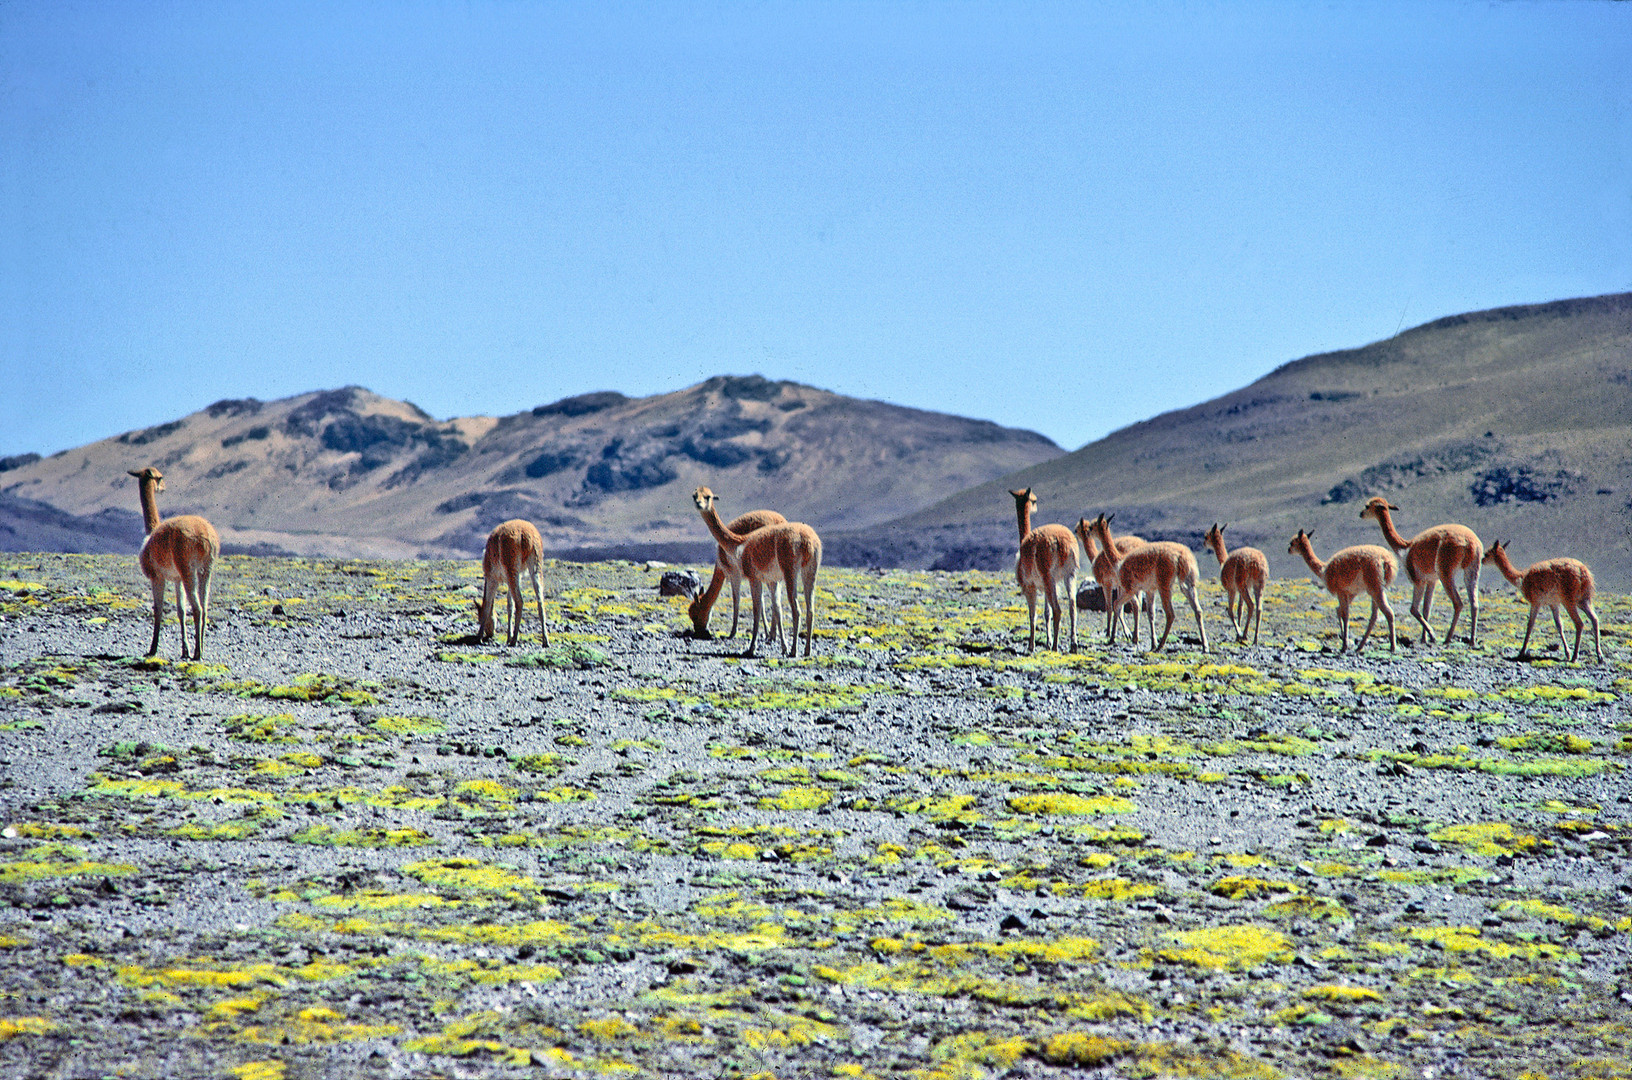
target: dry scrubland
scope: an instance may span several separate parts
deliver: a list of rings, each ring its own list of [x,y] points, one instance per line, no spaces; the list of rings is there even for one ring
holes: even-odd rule
[[[1008,575],[824,571],[814,661],[736,660],[730,642],[689,640],[682,601],[658,598],[655,573],[627,563],[550,567],[551,649],[470,645],[476,564],[222,559],[204,663],[140,659],[149,632],[144,584],[128,556],[0,556],[0,798],[0,1076],[919,1076],[1409,1076],[1632,1076],[1629,667],[1627,598],[1603,597],[1605,664],[1512,663],[1525,610],[1487,573],[1482,642],[1336,656],[1332,602],[1306,580],[1272,583],[1260,649],[1230,641],[1215,583],[1203,586],[1218,652],[1202,656],[1189,634],[1164,656],[1105,647],[1085,614],[1081,654],[1024,656],[1024,612]]]

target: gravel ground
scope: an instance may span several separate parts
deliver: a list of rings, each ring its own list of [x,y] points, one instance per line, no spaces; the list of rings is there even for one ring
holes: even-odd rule
[[[58,1077],[601,1076],[1139,1076],[1632,1077],[1632,789],[1624,770],[1632,750],[1632,603],[1602,597],[1605,663],[1513,662],[1525,610],[1488,580],[1480,645],[1421,646],[1401,609],[1401,650],[1338,656],[1332,604],[1306,580],[1273,582],[1261,648],[1235,645],[1214,584],[1204,586],[1214,653],[1202,655],[1185,612],[1165,654],[1104,645],[1101,617],[1083,612],[1078,654],[1025,653],[1025,612],[1007,575],[823,571],[814,660],[738,659],[741,641],[691,639],[682,600],[657,596],[658,570],[625,563],[552,565],[545,574],[552,647],[473,644],[476,563],[222,559],[204,661],[179,662],[172,614],[156,661],[138,656],[149,635],[145,584],[128,556],[0,555],[0,1076]]]

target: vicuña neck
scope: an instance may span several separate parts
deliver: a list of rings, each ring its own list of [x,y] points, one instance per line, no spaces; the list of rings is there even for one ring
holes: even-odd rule
[[[728,549],[734,549],[744,543],[746,537],[742,535],[731,532],[721,519],[716,509],[711,505],[701,511],[705,524],[718,543]]]
[[[149,479],[142,479],[139,484],[140,499],[144,521],[145,533],[150,535],[160,523],[160,518],[156,503],[156,490],[157,482]]]
[[[1031,530],[1030,511],[1030,498],[1022,498],[1016,495],[1016,505],[1019,536],[1022,542]]]
[[[1498,569],[1509,582],[1516,586],[1521,582],[1523,576],[1510,559],[1505,549],[1496,546],[1493,550],[1493,559]]]
[[[1377,512],[1377,518],[1385,538],[1390,545],[1397,551],[1406,549],[1410,547],[1410,541],[1398,532],[1392,521],[1391,512],[1385,507],[1378,507]]]
[[[1297,546],[1298,553],[1304,560],[1313,574],[1323,580],[1323,574],[1325,563],[1318,559],[1313,552],[1312,546],[1306,539]]]

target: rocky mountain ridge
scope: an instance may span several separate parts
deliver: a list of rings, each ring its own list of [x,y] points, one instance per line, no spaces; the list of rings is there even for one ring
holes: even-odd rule
[[[1185,543],[1197,550],[1210,523],[1229,522],[1229,544],[1260,546],[1277,576],[1304,574],[1301,561],[1286,555],[1288,538],[1300,528],[1317,529],[1317,552],[1380,540],[1376,525],[1357,518],[1365,498],[1380,493],[1403,508],[1395,517],[1406,536],[1445,521],[1465,522],[1485,540],[1510,539],[1519,565],[1558,555],[1576,555],[1592,565],[1603,588],[1632,588],[1632,293],[1468,313],[1437,320],[1372,345],[1299,359],[1230,394],[1130,426],[1073,452],[957,494],[915,514],[846,536],[836,558],[854,563],[995,568],[1011,560],[1017,543],[1009,487],[1034,486],[1041,501],[1038,524],[1112,512],[1121,530]]]
[[[477,554],[493,523],[522,516],[538,524],[553,552],[583,556],[625,552],[703,559],[712,548],[688,497],[698,483],[708,483],[731,512],[770,504],[827,532],[862,528],[920,508],[947,494],[1064,452],[1036,433],[750,376],[720,376],[678,392],[634,399],[612,390],[575,396],[508,416],[436,420],[415,406],[351,386],[267,403],[251,398],[219,401],[194,414],[44,458],[9,459],[0,479],[0,545],[13,550],[132,550],[142,535],[128,468],[152,463],[167,474],[163,513],[202,512],[216,524],[229,551],[383,557]]]

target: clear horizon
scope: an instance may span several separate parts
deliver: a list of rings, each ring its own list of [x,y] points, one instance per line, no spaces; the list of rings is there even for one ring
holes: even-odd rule
[[[665,394],[720,374],[753,374],[1036,430],[1071,451],[1120,427],[1230,392],[1301,356],[1365,345],[1449,314],[1632,290],[1632,6],[1603,3],[1431,3],[873,4],[74,4],[25,0],[0,7],[0,370],[0,455],[53,452],[179,417],[224,397],[278,398],[355,383],[438,416],[504,415],[591,390]]]

